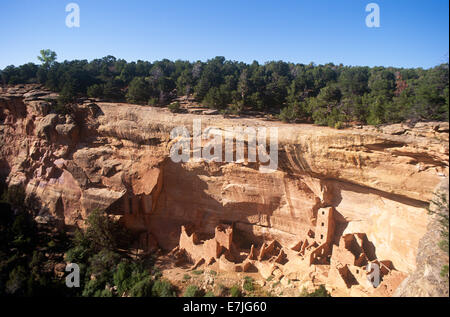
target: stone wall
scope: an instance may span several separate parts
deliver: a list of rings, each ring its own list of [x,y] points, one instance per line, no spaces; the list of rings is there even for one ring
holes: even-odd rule
[[[378,128],[367,127],[338,130],[310,125],[280,123],[248,118],[225,119],[220,115],[171,114],[167,109],[112,103],[95,103],[91,100],[85,100],[75,107],[71,116],[50,114],[49,100],[55,99],[56,95],[36,85],[5,88],[0,95],[0,174],[10,184],[22,184],[29,195],[34,194],[41,202],[40,215],[53,218],[63,226],[83,226],[84,218],[95,208],[103,209],[122,218],[127,227],[140,234],[149,232],[162,248],[169,250],[178,245],[182,226],[190,223],[199,234],[215,236],[218,224],[234,223],[235,232],[250,245],[276,240],[289,257],[290,247],[302,241],[302,256],[310,256],[317,246],[317,237],[309,236],[321,223],[319,209],[333,207],[333,244],[337,245],[341,236],[364,233],[380,259],[389,259],[397,270],[408,273],[415,271],[419,242],[426,232],[429,217],[426,208],[436,186],[444,179],[448,179],[448,123],[420,123],[400,126],[401,133],[392,133],[388,126]],[[278,127],[279,145],[279,168],[274,174],[259,174],[259,163],[228,163],[200,162],[174,163],[168,157],[171,142],[169,136],[173,127],[184,126],[192,131],[192,119],[202,119],[203,127],[212,126],[222,129],[232,126],[255,126]]]

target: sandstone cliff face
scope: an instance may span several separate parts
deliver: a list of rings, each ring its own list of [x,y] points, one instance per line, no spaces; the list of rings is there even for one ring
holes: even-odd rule
[[[449,190],[448,179],[441,183],[436,190],[436,195],[429,207],[433,213],[430,217],[428,224],[426,233],[419,242],[418,250],[416,258],[416,270],[407,278],[403,282],[395,291],[394,296],[407,297],[449,297],[449,285],[448,276],[444,278],[441,274],[443,266],[448,264],[448,255],[442,250],[436,248],[437,243],[442,240],[441,234],[442,226],[440,223],[441,218],[438,214],[448,214]],[[437,201],[439,205],[435,205]]]
[[[412,126],[396,125],[379,128],[368,127],[339,130],[309,125],[292,125],[246,118],[225,119],[219,115],[173,114],[164,109],[124,104],[86,102],[77,106],[73,116],[49,115],[48,101],[55,95],[32,86],[3,89],[0,95],[0,176],[6,177],[8,184],[23,184],[29,194],[34,193],[42,201],[41,216],[56,219],[62,225],[80,225],[91,210],[99,208],[120,216],[129,228],[150,238],[144,241],[156,240],[160,247],[172,250],[178,243],[182,225],[190,224],[199,232],[211,235],[220,223],[232,223],[249,241],[256,242],[273,239],[287,246],[293,245],[315,227],[319,208],[334,207],[336,217],[335,244],[343,235],[363,232],[374,246],[379,260],[390,260],[397,270],[409,273],[415,269],[418,246],[427,229],[428,219],[426,208],[436,186],[444,179],[448,179],[448,123],[418,123]],[[169,157],[170,133],[173,127],[184,126],[192,132],[193,118],[202,120],[202,127],[213,126],[220,129],[233,126],[278,127],[279,166],[275,173],[259,173],[259,163],[222,163],[190,160],[186,163],[173,163]]]

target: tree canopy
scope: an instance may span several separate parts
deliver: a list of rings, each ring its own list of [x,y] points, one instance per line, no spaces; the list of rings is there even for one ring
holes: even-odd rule
[[[40,61],[46,66],[50,66],[56,61],[57,55],[55,52],[48,49],[44,49],[40,51],[40,55],[37,57],[39,61]]]
[[[445,63],[430,69],[415,68],[373,67],[334,65],[297,64],[274,60],[261,65],[256,61],[250,64],[227,60],[223,57],[216,57],[205,62],[171,61],[166,59],[153,62],[142,61],[130,62],[110,56],[99,59],[56,62],[56,53],[43,49],[38,59],[43,62],[40,66],[30,63],[18,67],[9,66],[0,71],[2,84],[40,83],[61,94],[64,103],[73,102],[76,97],[86,96],[111,101],[125,101],[133,103],[164,106],[171,104],[176,97],[192,94],[198,102],[226,113],[238,113],[242,111],[257,111],[278,115],[282,120],[292,122],[310,122],[323,125],[335,126],[355,122],[366,124],[396,123],[406,120],[448,120],[449,99],[448,86],[449,64]]]

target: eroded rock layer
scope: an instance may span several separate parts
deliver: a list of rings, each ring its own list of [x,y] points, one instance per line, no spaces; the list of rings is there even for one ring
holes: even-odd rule
[[[424,123],[391,125],[379,128],[367,127],[340,130],[309,125],[293,125],[247,118],[225,118],[220,115],[173,114],[165,109],[124,104],[93,102],[89,100],[79,104],[70,115],[50,114],[50,103],[57,95],[31,85],[3,88],[0,95],[0,174],[10,185],[23,184],[28,194],[40,199],[39,219],[53,219],[61,226],[81,226],[88,213],[97,207],[121,217],[126,225],[141,236],[142,249],[158,247],[168,250],[178,247],[182,226],[188,225],[200,234],[213,236],[218,225],[231,224],[245,244],[261,247],[265,241],[275,241],[286,248],[296,244],[316,228],[319,209],[333,207],[335,224],[330,244],[338,247],[343,236],[363,233],[373,245],[379,260],[390,260],[395,270],[408,274],[414,270],[419,242],[426,232],[428,217],[426,209],[435,188],[442,180],[448,180],[448,123]],[[203,129],[211,125],[219,130],[234,126],[251,127],[278,127],[278,170],[272,173],[259,173],[259,162],[225,163],[191,160],[185,163],[174,163],[169,157],[171,143],[170,132],[174,127],[185,126],[192,136],[193,119],[201,119]]]

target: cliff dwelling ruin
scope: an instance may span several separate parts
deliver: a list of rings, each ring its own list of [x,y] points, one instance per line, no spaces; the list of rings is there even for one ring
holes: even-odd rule
[[[334,207],[319,209],[317,213],[317,223],[314,231],[310,230],[307,235],[290,247],[283,246],[275,240],[265,241],[261,244],[251,244],[250,249],[243,247],[241,237],[237,237],[238,233],[231,224],[220,224],[215,229],[214,236],[210,238],[194,230],[193,226],[181,226],[179,245],[169,253],[177,266],[188,264],[194,269],[212,267],[221,271],[236,272],[258,272],[265,279],[269,278],[277,270],[279,279],[285,277],[293,282],[301,280],[306,276],[317,283],[321,283],[338,287],[359,296],[390,296],[407,275],[396,270],[389,260],[377,260],[373,245],[364,233],[347,234],[339,237],[335,233]],[[375,264],[379,269],[379,283],[374,283],[367,269],[369,263]]]
[[[0,96],[1,133],[0,174],[9,185],[21,184],[27,192],[41,199],[43,207],[38,217],[52,220],[62,228],[82,227],[91,210],[100,209],[118,218],[139,238],[136,247],[141,252],[155,252],[159,250],[172,259],[173,263],[188,270],[200,267],[235,273],[256,274],[265,280],[272,277],[284,285],[294,285],[299,288],[307,282],[317,285],[324,284],[337,296],[390,296],[402,281],[415,270],[420,238],[427,232],[428,216],[426,209],[436,187],[443,181],[448,181],[448,123],[418,123],[413,126],[396,127],[336,129],[309,125],[290,125],[278,123],[279,164],[277,171],[268,174],[260,173],[258,162],[222,162],[192,161],[175,163],[169,159],[170,131],[177,126],[190,126],[193,119],[201,117],[203,123],[223,129],[229,126],[274,126],[273,122],[256,119],[225,119],[219,115],[174,114],[165,109],[125,104],[87,101],[77,107],[74,118],[50,113],[45,103],[52,94],[33,86],[8,88]],[[380,270],[380,284],[375,287],[368,279],[367,266],[371,263]]]

